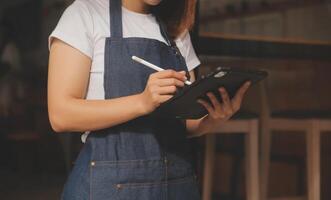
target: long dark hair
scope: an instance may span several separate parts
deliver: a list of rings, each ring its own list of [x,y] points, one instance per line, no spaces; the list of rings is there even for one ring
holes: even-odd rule
[[[152,8],[152,10],[153,14],[157,15],[165,24],[170,35],[174,40],[177,37],[187,29],[191,29],[194,23],[195,13],[196,0],[162,0],[160,4]]]

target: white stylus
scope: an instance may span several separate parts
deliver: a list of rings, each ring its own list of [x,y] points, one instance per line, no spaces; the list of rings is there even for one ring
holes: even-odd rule
[[[140,58],[136,56],[132,56],[132,60],[136,61],[137,62],[153,69],[157,71],[162,71],[165,70],[151,63]],[[189,81],[187,80],[186,79],[185,84],[189,85],[193,84]]]

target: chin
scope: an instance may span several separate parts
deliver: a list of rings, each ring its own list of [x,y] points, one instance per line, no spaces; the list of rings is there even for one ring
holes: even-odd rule
[[[144,0],[145,3],[151,6],[155,6],[161,3],[162,0]]]

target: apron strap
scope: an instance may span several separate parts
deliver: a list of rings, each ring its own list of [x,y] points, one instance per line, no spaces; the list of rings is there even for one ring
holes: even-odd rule
[[[109,0],[110,30],[112,39],[113,38],[123,38],[122,16],[122,0]],[[180,59],[184,59],[184,58],[181,53],[176,44],[169,36],[166,26],[158,16],[155,16],[157,21],[158,22],[160,27],[160,31],[162,35],[167,42],[169,46],[171,46],[179,57]],[[190,76],[188,72],[187,76],[190,80]]]
[[[157,16],[155,16],[158,23],[160,27],[160,31],[162,35],[168,44],[168,45],[172,47],[177,45],[175,43],[172,39],[171,39],[168,33],[166,26],[161,19]]]
[[[166,25],[163,22],[157,15],[156,18],[156,19],[159,24],[161,33],[163,37],[164,37],[167,42],[169,46],[171,46],[172,50],[173,48],[174,50],[179,57],[179,58],[183,60],[184,63],[186,63],[183,56],[182,55],[174,40],[169,36]],[[190,79],[191,78],[189,73],[186,73],[186,75],[188,79],[189,81]]]
[[[122,1],[120,0],[109,0],[109,4],[110,26],[111,37],[114,38],[121,38],[123,37],[122,18]]]

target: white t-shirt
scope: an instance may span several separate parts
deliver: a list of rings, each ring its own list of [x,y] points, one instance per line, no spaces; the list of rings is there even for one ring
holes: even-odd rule
[[[103,83],[104,75],[104,57],[105,39],[110,36],[109,11],[109,0],[75,0],[63,13],[55,29],[49,37],[49,45],[54,37],[59,39],[65,42],[71,46],[77,49],[90,58],[91,58],[92,62],[86,99],[105,99]],[[166,43],[160,31],[159,26],[155,18],[152,14],[143,14],[131,11],[123,7],[122,8],[123,37],[141,37],[160,40],[159,41]],[[187,31],[175,40],[178,47],[185,59],[189,70],[190,71],[199,65],[200,61],[196,55],[192,45],[189,33]],[[82,138],[83,143],[88,133],[88,132],[86,132]]]

